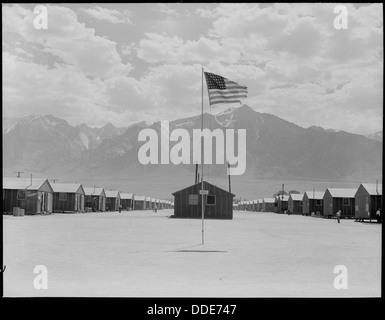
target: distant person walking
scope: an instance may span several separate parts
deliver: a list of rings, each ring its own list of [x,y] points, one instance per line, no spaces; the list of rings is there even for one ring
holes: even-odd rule
[[[381,209],[379,208],[376,213],[376,218],[378,223],[382,222],[381,221]]]
[[[157,206],[155,204],[154,208],[154,212],[157,213]]]
[[[336,214],[337,219],[338,223],[340,223],[341,211],[342,210],[338,210]]]

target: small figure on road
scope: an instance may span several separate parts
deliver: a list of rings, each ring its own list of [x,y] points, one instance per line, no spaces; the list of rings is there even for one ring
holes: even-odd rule
[[[336,214],[338,223],[340,223],[341,211],[342,210],[338,210]]]

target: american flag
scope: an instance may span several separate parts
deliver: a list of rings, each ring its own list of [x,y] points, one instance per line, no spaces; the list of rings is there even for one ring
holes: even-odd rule
[[[221,76],[212,73],[204,72],[208,88],[209,98],[210,105],[221,103],[242,103],[239,99],[243,98],[247,98],[248,91],[246,86],[239,85],[238,83],[231,81]]]

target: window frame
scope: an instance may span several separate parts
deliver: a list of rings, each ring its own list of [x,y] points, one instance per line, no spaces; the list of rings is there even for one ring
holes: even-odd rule
[[[216,203],[216,195],[207,195],[206,201],[206,205],[214,205],[215,207]],[[212,197],[214,199],[214,203],[209,203],[208,201],[209,197]]]
[[[350,198],[342,198],[342,205],[345,206],[350,206]],[[347,200],[347,203],[344,201]]]
[[[59,201],[67,201],[68,197],[67,193],[60,192],[59,195]]]
[[[198,205],[199,203],[199,195],[197,194],[189,194],[188,197],[188,205]]]
[[[25,190],[17,190],[17,200],[26,200],[27,196],[27,191]],[[24,194],[24,197],[20,197],[20,194]]]

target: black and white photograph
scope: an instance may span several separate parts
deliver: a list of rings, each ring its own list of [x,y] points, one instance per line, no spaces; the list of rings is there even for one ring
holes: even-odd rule
[[[160,315],[169,318],[209,315],[230,316],[242,311],[233,298],[382,298],[383,61],[383,3],[190,3],[2,3],[2,145],[3,179],[2,259],[3,298],[212,298],[225,299],[223,304],[196,303],[192,305],[152,304],[141,310],[143,316]]]

